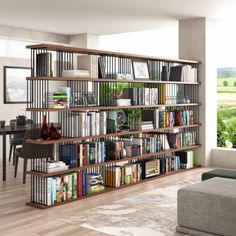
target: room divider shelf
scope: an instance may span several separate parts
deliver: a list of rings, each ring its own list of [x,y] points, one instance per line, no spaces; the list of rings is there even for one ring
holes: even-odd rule
[[[41,127],[42,120],[47,118],[48,124],[58,123],[61,129],[62,138],[55,140],[50,138],[43,140],[39,137],[32,137],[25,142],[34,145],[45,153],[50,144],[59,150],[55,156],[57,163],[69,166],[66,170],[48,173],[52,170],[55,163],[49,162],[49,155],[41,155],[31,161],[31,171],[26,171],[31,177],[31,201],[27,205],[43,209],[71,202],[147,181],[182,172],[193,166],[193,151],[201,146],[199,139],[199,106],[200,106],[198,90],[200,85],[198,71],[200,62],[196,61],[180,59],[174,59],[90,49],[78,48],[61,45],[40,44],[27,46],[31,51],[31,77],[27,77],[27,111],[31,112],[34,123]],[[95,185],[91,179],[99,176],[100,182]],[[90,194],[89,192],[101,191],[105,187],[103,192]],[[186,160],[187,164],[180,158],[182,154]],[[121,184],[113,183],[114,178]],[[158,176],[150,178],[153,174]]]
[[[197,168],[198,168],[202,167],[200,165],[196,165],[192,168],[187,169],[183,169],[176,171],[171,172],[163,175],[162,174],[148,179],[142,180],[142,181],[131,184],[124,185],[116,188],[109,187],[107,188],[103,191],[96,193],[92,194],[88,194],[85,196],[74,199],[67,200],[63,202],[53,204],[48,206],[32,202],[27,202],[26,205],[29,206],[41,209],[46,209],[51,208],[57,206],[63,205],[65,204],[74,202],[80,200],[85,199],[89,197],[94,197],[101,194],[117,190],[122,189],[128,187],[134,186],[138,184],[140,184],[151,181],[155,180],[168,176],[174,175],[180,173],[187,172]]]

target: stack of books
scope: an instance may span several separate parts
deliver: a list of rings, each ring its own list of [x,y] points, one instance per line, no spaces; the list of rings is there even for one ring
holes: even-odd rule
[[[102,191],[105,190],[103,178],[101,174],[95,173],[91,173],[86,175],[86,185],[87,193],[94,194],[92,193],[97,193]]]
[[[69,87],[60,87],[56,89],[56,90],[48,92],[45,95],[45,99],[44,103],[46,108],[68,108],[70,107],[71,99],[71,88]]]
[[[90,76],[89,70],[62,70],[62,77],[84,77],[89,78]]]
[[[139,130],[150,130],[154,129],[154,126],[152,121],[141,121],[138,125]]]
[[[47,173],[51,173],[59,171],[67,170],[69,167],[62,161],[48,161],[47,164],[47,168],[46,166]]]

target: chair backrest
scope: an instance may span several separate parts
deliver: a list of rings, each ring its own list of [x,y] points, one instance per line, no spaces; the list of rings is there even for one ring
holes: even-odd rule
[[[24,136],[24,132],[21,133],[13,134],[10,135],[10,139],[22,139],[23,141]],[[16,119],[12,119],[12,121],[11,119],[9,124],[11,125],[11,123],[15,122],[16,124],[17,120]]]
[[[26,129],[25,133],[24,134],[24,138],[22,148],[20,154],[21,157],[24,158],[30,159],[39,158],[45,158],[50,157],[48,158],[53,158],[54,154],[54,144],[46,145],[42,145],[32,144],[26,143],[26,140],[29,139],[37,139],[41,138],[40,129],[38,128],[34,128],[32,129]]]

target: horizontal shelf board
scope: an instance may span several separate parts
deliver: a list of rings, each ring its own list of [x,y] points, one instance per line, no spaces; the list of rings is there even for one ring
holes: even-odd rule
[[[141,105],[123,106],[90,106],[82,107],[64,108],[27,108],[26,111],[37,112],[44,112],[61,111],[78,111],[97,110],[102,110],[121,109],[129,109],[146,108],[150,108],[167,107],[180,107],[199,106],[202,104],[198,103],[183,103],[181,104],[167,104],[149,105]]]
[[[202,124],[195,124],[191,125],[188,125],[171,127],[155,129],[146,130],[128,131],[119,132],[115,133],[111,133],[102,135],[98,135],[81,137],[67,138],[61,138],[57,140],[34,140],[30,139],[26,140],[26,143],[32,144],[45,145],[57,143],[63,143],[76,142],[88,139],[96,139],[108,137],[117,136],[122,136],[136,134],[154,132],[158,132],[167,131],[171,129],[185,128],[189,128],[198,127]]]
[[[82,81],[101,82],[108,82],[127,83],[141,83],[160,84],[180,84],[193,85],[197,85],[201,83],[197,82],[191,82],[173,81],[164,81],[146,80],[132,80],[116,79],[112,79],[96,78],[78,77],[27,77],[26,79],[31,81],[35,80],[50,81]]]
[[[45,49],[51,51],[67,52],[71,53],[86,54],[99,55],[116,56],[124,58],[134,59],[153,60],[157,60],[169,62],[173,62],[191,64],[200,64],[200,62],[198,61],[188,60],[168,58],[157,57],[144,55],[140,55],[127,53],[116,52],[100,50],[74,47],[62,45],[44,44],[38,44],[36,45],[30,45],[26,46],[26,48],[31,49]]]
[[[86,169],[91,168],[113,164],[126,161],[137,160],[145,159],[155,156],[167,154],[179,151],[190,150],[195,149],[200,147],[202,145],[192,145],[194,146],[190,146],[179,148],[172,148],[167,150],[154,153],[150,153],[137,156],[129,157],[124,158],[120,160],[114,160],[107,162],[100,163],[89,165],[88,165],[81,167],[77,167],[62,171],[60,171],[52,173],[45,173],[34,171],[27,171],[27,174],[35,176],[48,177],[61,175],[73,172],[75,172]]]
[[[183,172],[190,171],[197,168],[198,168],[202,167],[198,165],[199,166],[194,166],[193,168],[187,169],[183,169],[164,174],[165,175],[159,175],[155,177],[149,178],[135,183],[121,186],[122,187],[112,188],[110,187],[105,189],[104,191],[98,193],[92,194],[87,195],[79,198],[75,199],[68,200],[60,203],[58,203],[48,206],[32,202],[27,202],[26,205],[29,206],[37,208],[42,209],[52,208],[53,207],[62,205],[80,200],[90,197],[96,196],[101,194],[117,190],[128,187],[143,183],[154,180],[169,176]]]

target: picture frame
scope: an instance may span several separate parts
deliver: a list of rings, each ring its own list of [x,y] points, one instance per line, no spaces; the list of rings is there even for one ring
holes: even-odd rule
[[[30,77],[31,75],[31,71],[32,71],[30,67],[24,67],[8,66],[4,66],[3,68],[4,76],[3,74],[4,79],[3,84],[4,82],[3,88],[4,86],[4,104],[12,104],[23,103],[27,103],[27,99],[28,91],[26,77]]]
[[[86,93],[85,91],[85,95],[86,101],[87,106],[95,106],[96,105],[96,101],[94,92],[87,91]]]
[[[77,92],[73,92],[72,99],[73,99],[72,104],[72,106],[76,107],[85,106],[96,106],[96,101],[95,97],[94,92],[88,91],[84,92],[76,91]]]
[[[133,74],[135,80],[148,80],[150,79],[149,74],[148,65],[147,61],[136,60],[132,60]]]

